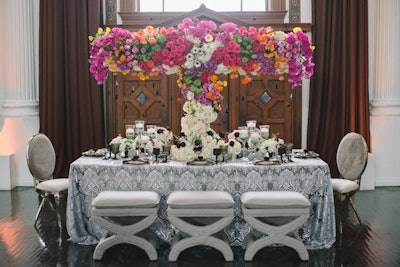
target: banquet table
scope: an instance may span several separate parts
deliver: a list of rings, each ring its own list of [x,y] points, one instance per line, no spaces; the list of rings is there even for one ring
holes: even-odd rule
[[[311,201],[310,217],[300,230],[300,234],[307,249],[321,249],[331,247],[335,240],[335,217],[333,196],[329,166],[324,161],[318,158],[300,159],[294,157],[293,162],[266,166],[255,165],[250,161],[242,160],[230,161],[209,166],[191,166],[183,162],[169,161],[165,163],[134,165],[125,164],[120,160],[105,160],[100,158],[82,157],[74,161],[70,166],[69,179],[70,183],[67,204],[67,230],[71,241],[80,244],[88,245],[98,243],[101,237],[102,229],[90,220],[91,212],[91,201],[102,191],[108,190],[127,191],[154,191],[159,193],[161,197],[160,208],[157,221],[150,228],[159,238],[162,242],[171,243],[176,230],[168,221],[166,211],[167,207],[166,199],[171,192],[181,190],[221,190],[231,193],[235,201],[235,217],[232,223],[224,230],[233,246],[242,246],[251,229],[243,219],[240,204],[240,195],[248,191],[296,191],[301,193]]]

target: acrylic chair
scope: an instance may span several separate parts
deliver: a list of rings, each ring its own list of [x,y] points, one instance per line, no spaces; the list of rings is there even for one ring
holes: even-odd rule
[[[60,197],[67,194],[69,183],[68,178],[63,178],[53,179],[53,175],[55,167],[56,159],[55,151],[53,145],[48,137],[44,133],[39,133],[32,136],[29,140],[26,158],[29,169],[34,179],[34,185],[41,198],[41,201],[35,217],[34,225],[35,227],[44,204],[47,201],[52,209],[56,212],[58,226],[61,234],[62,228],[60,210]],[[55,204],[50,200],[53,195]]]
[[[368,156],[368,148],[363,136],[357,133],[351,132],[343,137],[338,147],[336,156],[338,171],[339,169],[340,178],[335,178],[331,179],[333,191],[335,195],[340,201],[341,206],[340,211],[339,226],[340,234],[342,234],[342,219],[343,209],[346,203],[349,203],[354,211],[359,222],[361,225],[361,218],[352,199],[352,196],[359,191],[360,187],[361,177],[366,167]]]

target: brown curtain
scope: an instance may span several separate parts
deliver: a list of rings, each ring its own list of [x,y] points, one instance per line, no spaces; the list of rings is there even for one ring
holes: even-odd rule
[[[40,131],[46,134],[52,140],[57,156],[55,176],[67,176],[70,163],[81,155],[82,151],[92,148],[104,146],[102,91],[90,74],[88,61],[89,53],[88,35],[94,35],[100,25],[100,15],[101,1],[95,0],[40,0],[40,7],[39,65],[39,99]]]
[[[369,147],[370,141],[369,118],[368,71],[368,17],[367,0],[313,0],[313,42],[316,47],[314,55],[315,73],[311,80],[307,144],[309,149],[318,152],[329,165],[333,176],[338,177],[336,162],[336,151],[342,137],[349,132],[357,132],[364,136]]]

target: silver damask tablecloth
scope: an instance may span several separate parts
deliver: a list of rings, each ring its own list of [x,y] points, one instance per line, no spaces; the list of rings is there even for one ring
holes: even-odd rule
[[[251,229],[248,224],[244,222],[240,206],[240,195],[247,191],[296,191],[301,193],[309,199],[311,203],[310,218],[301,229],[300,234],[307,249],[319,249],[331,247],[335,240],[335,218],[333,196],[329,166],[320,159],[294,159],[294,163],[266,166],[257,166],[245,161],[237,161],[209,166],[189,166],[182,162],[174,162],[140,165],[127,165],[118,160],[105,160],[97,158],[82,157],[71,163],[69,175],[70,183],[67,205],[67,228],[71,241],[81,244],[97,244],[101,236],[101,229],[89,220],[91,215],[91,201],[102,191],[108,190],[131,191],[157,191],[161,196],[161,205],[158,218],[151,228],[163,242],[171,243],[176,230],[168,221],[166,213],[166,199],[171,192],[179,190],[222,190],[231,193],[236,202],[235,209],[235,219],[225,230],[233,246],[240,246]]]

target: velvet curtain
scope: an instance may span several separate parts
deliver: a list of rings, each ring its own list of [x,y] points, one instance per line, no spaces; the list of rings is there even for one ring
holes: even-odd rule
[[[358,132],[365,138],[369,147],[370,142],[369,121],[368,69],[368,17],[367,0],[313,0],[313,43],[316,48],[314,52],[315,73],[311,80],[307,144],[308,149],[317,151],[320,155],[329,165],[333,176],[338,177],[338,172],[336,164],[336,150],[343,136],[349,132]]]
[[[102,91],[90,74],[88,61],[89,55],[89,46],[88,35],[94,35],[100,25],[101,1],[95,0],[40,0],[39,67],[39,101],[40,131],[46,134],[53,143],[57,157],[55,175],[67,177],[70,163],[81,155],[82,151],[97,147],[104,147]]]

